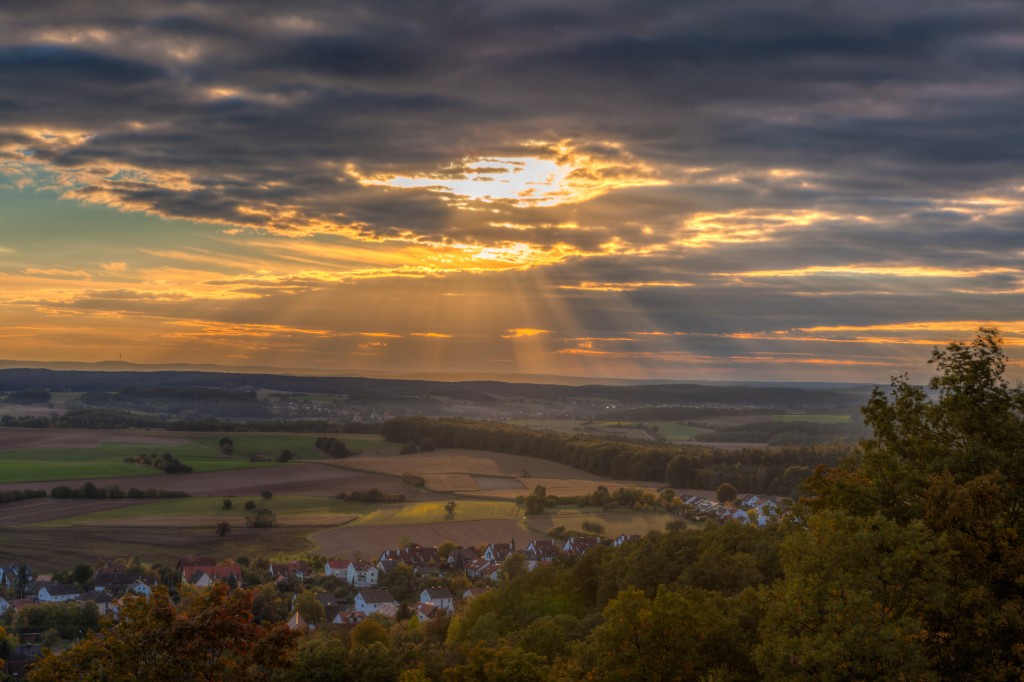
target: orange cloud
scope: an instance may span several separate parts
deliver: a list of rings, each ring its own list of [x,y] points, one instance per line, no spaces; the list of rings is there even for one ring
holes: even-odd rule
[[[525,338],[550,333],[549,330],[530,328],[514,328],[509,330],[501,337],[507,339]]]

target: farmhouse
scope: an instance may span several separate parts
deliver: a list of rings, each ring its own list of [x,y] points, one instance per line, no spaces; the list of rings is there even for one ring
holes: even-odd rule
[[[236,565],[214,565],[204,566],[187,566],[182,573],[182,582],[195,587],[208,587],[217,582],[231,582],[233,577],[235,584],[241,584],[242,578],[241,568]]]
[[[596,537],[587,536],[583,537],[569,537],[561,549],[566,555],[573,556],[580,556],[588,550],[600,544],[600,539]]]
[[[80,597],[80,601],[89,601],[96,604],[98,611],[101,616],[117,612],[115,601],[112,595],[104,590],[97,589],[86,593]]]
[[[450,613],[454,613],[454,597],[449,589],[442,587],[425,588],[420,595],[420,602],[425,603],[432,604]]]
[[[415,568],[423,566],[436,565],[442,563],[436,549],[431,547],[415,547],[393,550],[385,550],[380,556],[376,564],[379,571],[386,573],[395,565],[401,563]]]
[[[449,555],[446,562],[449,567],[458,570],[464,570],[465,565],[472,561],[481,558],[474,548],[463,548],[459,547],[452,551]]]
[[[335,625],[355,625],[365,620],[366,615],[363,611],[341,610],[329,621]]]
[[[13,588],[18,584],[19,578],[19,573],[23,572],[22,579],[22,583],[28,583],[35,579],[35,575],[30,568],[23,564],[11,564],[7,565],[0,565],[0,585],[7,588]]]
[[[69,585],[57,583],[46,583],[38,590],[37,594],[39,602],[55,603],[71,601],[79,599],[83,592],[77,585]]]
[[[357,611],[361,611],[368,615],[383,610],[383,607],[389,605],[393,606],[397,609],[399,604],[387,589],[366,589],[357,593],[354,604]]]
[[[557,544],[552,540],[534,540],[526,547],[525,554],[528,568],[533,571],[538,565],[550,563],[561,553]]]
[[[282,577],[287,578],[294,578],[300,580],[304,580],[306,576],[310,575],[310,570],[306,562],[294,561],[286,563],[270,563],[269,570],[273,577],[278,578]]]
[[[515,545],[514,540],[510,543],[492,543],[487,546],[483,554],[483,558],[494,563],[499,563],[505,560],[509,554],[515,551]]]
[[[373,587],[377,585],[379,572],[377,566],[368,561],[339,559],[340,560],[328,560],[325,564],[325,575],[345,580],[354,587]]]

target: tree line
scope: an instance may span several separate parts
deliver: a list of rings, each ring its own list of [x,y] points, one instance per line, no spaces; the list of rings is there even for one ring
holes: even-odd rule
[[[800,483],[818,466],[823,464],[833,466],[854,450],[849,444],[818,444],[771,449],[751,448],[731,451],[695,446],[656,445],[534,430],[496,422],[485,422],[456,418],[398,417],[385,422],[381,428],[381,436],[393,443],[418,443],[428,439],[436,446],[492,451],[538,458],[565,464],[594,474],[614,479],[661,482],[676,487],[714,489],[728,481],[741,490],[770,494],[793,496]]]

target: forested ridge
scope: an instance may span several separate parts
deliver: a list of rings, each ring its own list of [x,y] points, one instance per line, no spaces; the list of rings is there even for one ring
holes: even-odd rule
[[[288,634],[281,625],[252,616],[251,593],[218,589],[175,606],[163,598],[134,602],[124,619],[60,655],[41,660],[29,679],[127,680],[152,679],[319,681],[344,680],[545,681],[582,680],[615,681],[1020,680],[1024,665],[1024,405],[1024,389],[1003,379],[1007,360],[996,332],[982,329],[973,341],[953,344],[932,354],[937,373],[927,391],[898,376],[889,391],[876,390],[863,412],[874,433],[859,452],[835,466],[818,466],[789,520],[766,530],[731,524],[653,534],[619,547],[597,547],[580,557],[528,572],[522,560],[510,559],[498,588],[471,600],[455,616],[428,622],[368,620],[346,633],[323,628],[312,634]]]

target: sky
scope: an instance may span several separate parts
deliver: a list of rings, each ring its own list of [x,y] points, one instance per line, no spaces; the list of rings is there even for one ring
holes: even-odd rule
[[[1014,378],[1024,373],[1024,3],[971,0],[832,1],[382,0],[367,2],[9,0],[0,8],[0,360],[203,364],[340,372],[551,374],[600,378],[883,382],[904,371],[924,380],[931,348],[994,326],[1003,334]]]

